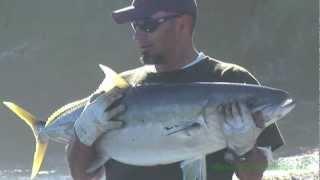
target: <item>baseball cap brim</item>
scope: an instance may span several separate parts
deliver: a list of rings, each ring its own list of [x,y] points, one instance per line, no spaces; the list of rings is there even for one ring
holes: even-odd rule
[[[112,14],[112,16],[114,20],[117,24],[121,24],[129,22],[146,17],[146,12],[142,13],[144,12],[140,10],[134,6],[133,7],[132,5],[115,11]]]

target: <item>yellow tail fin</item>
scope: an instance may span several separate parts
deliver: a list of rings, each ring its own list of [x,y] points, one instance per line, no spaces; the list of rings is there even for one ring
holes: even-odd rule
[[[36,149],[34,155],[32,171],[31,178],[32,179],[36,176],[40,169],[45,156],[48,144],[49,143],[45,143],[37,142],[36,145]]]
[[[46,142],[40,142],[37,137],[38,136],[37,127],[37,121],[35,117],[36,116],[34,116],[25,110],[21,107],[11,102],[4,102],[2,103],[19,117],[31,128],[36,139],[36,146],[34,154],[33,164],[31,178],[32,179],[36,176],[40,169],[47,149],[48,143]]]

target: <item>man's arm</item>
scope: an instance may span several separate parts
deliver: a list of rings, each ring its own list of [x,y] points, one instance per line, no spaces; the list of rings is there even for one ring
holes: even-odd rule
[[[80,116],[76,121],[74,127],[75,133],[74,138],[71,143],[67,150],[68,159],[70,171],[73,179],[78,180],[86,180],[93,179],[100,176],[104,169],[97,170],[89,175],[87,172],[87,170],[96,156],[96,153],[94,148],[94,144],[97,138],[101,136],[101,134],[114,129],[122,127],[122,122],[117,120],[111,120],[116,116],[123,112],[125,109],[124,105],[117,103],[123,95],[123,90],[115,88],[107,93],[103,92],[91,95],[90,99]]]
[[[264,126],[262,116],[260,112],[252,114],[245,104],[241,102],[237,102],[225,105],[223,109],[225,119],[223,123],[223,131],[227,139],[228,152],[225,155],[225,159],[229,162],[235,166],[237,176],[241,180],[260,180],[262,176],[268,165],[268,159],[264,151],[272,151],[264,148],[263,151],[260,147],[256,147],[256,139]]]
[[[263,176],[264,171],[267,169],[270,159],[268,159],[266,152],[265,152],[260,148],[256,146],[257,144],[253,147],[253,149],[243,156],[244,158],[237,159],[235,162],[236,172],[237,177],[241,180],[261,180]],[[260,112],[259,112],[252,114],[252,116],[256,126],[259,128],[263,128],[264,127],[263,120],[262,116]],[[265,151],[269,151],[272,157],[272,153],[270,149],[265,149]]]
[[[237,176],[242,180],[251,180],[262,179],[263,173],[267,168],[268,164],[272,159],[272,154],[271,150],[274,150],[280,146],[284,144],[284,142],[279,130],[278,129],[276,124],[272,124],[272,125],[264,129],[262,133],[258,138],[256,143],[252,150],[247,153],[245,159],[241,161],[238,161],[235,163]],[[223,74],[225,81],[230,82],[234,82],[260,85],[259,81],[250,73],[242,67],[237,67],[226,69]],[[262,116],[258,113],[252,114],[255,123],[257,127],[264,128]],[[261,149],[261,147],[271,147],[271,149],[263,148],[267,150],[263,151]]]
[[[251,151],[247,153],[245,159],[241,159],[236,161],[235,163],[236,169],[236,173],[237,177],[241,180],[261,180],[264,172],[268,166],[268,162],[267,158],[263,152],[255,146]]]
[[[90,175],[86,173],[86,169],[88,168],[90,164],[93,160],[95,156],[95,151],[93,147],[89,146],[87,146],[81,143],[77,136],[76,135],[72,142],[67,148],[67,152],[68,160],[69,167],[72,178],[76,180],[88,180],[93,178],[94,177],[99,175],[99,173],[93,174],[95,175]]]

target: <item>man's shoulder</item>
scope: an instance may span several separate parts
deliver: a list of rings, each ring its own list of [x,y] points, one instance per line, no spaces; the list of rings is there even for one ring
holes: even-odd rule
[[[217,75],[222,78],[223,81],[230,82],[242,82],[252,84],[259,84],[259,83],[255,77],[245,68],[237,64],[233,63],[226,62],[209,57],[207,59],[208,66],[210,67],[211,71],[215,73]]]
[[[248,71],[248,70],[241,66],[237,64],[226,62],[210,57],[207,58],[207,62],[209,65],[213,65],[215,71],[219,71],[223,74],[227,72],[242,72],[247,73]]]
[[[145,79],[148,73],[156,72],[154,66],[147,65],[136,68],[127,70],[119,74],[129,83],[129,84],[134,85],[139,83]]]

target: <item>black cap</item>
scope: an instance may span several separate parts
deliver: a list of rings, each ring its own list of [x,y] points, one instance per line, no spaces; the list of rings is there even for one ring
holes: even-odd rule
[[[181,14],[189,14],[192,16],[196,17],[197,11],[197,5],[196,0],[133,0],[132,5],[115,11],[111,14],[116,23],[121,24],[140,19],[146,18],[151,16],[155,13],[161,11],[173,12]]]

